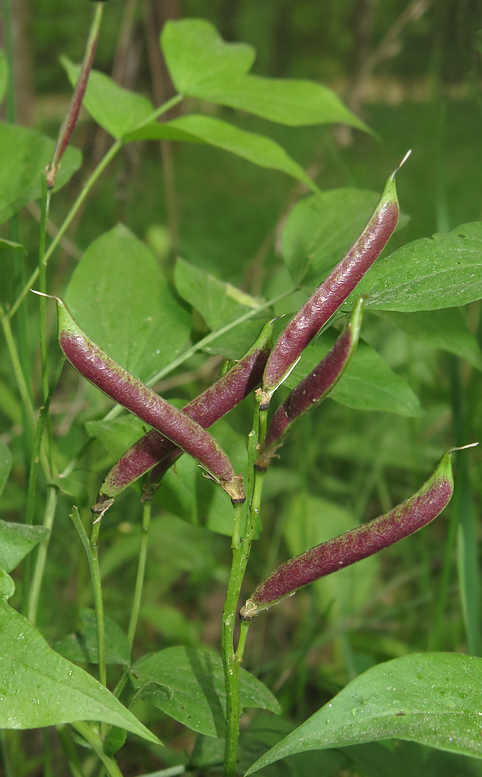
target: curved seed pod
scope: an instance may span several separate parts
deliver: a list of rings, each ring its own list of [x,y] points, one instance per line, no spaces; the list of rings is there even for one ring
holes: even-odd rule
[[[276,411],[268,427],[263,449],[255,464],[256,468],[260,471],[266,471],[276,451],[282,444],[286,435],[295,421],[318,405],[322,401],[338,382],[349,363],[358,343],[361,327],[363,312],[364,298],[360,297],[353,311],[350,321],[329,352],[310,374],[293,389],[285,401]]]
[[[60,129],[53,155],[50,163],[46,169],[46,175],[47,189],[53,189],[57,174],[60,168],[62,158],[65,152],[77,122],[93,63],[97,44],[102,13],[101,9],[98,5],[94,12],[94,18],[87,43],[83,61],[71,100],[69,111]]]
[[[286,378],[294,367],[306,347],[347,298],[380,254],[394,231],[399,215],[399,209],[395,181],[395,174],[411,152],[408,152],[397,169],[389,177],[379,201],[365,228],[342,260],[315,291],[296,315],[292,318],[278,340],[270,356],[263,378],[262,388],[265,394],[265,405],[268,405],[271,395]]]
[[[204,428],[208,428],[233,408],[259,385],[270,351],[273,322],[268,322],[263,328],[256,341],[241,359],[237,362],[211,386],[183,408],[181,411]],[[159,472],[152,479],[153,484],[157,483],[165,472],[182,453],[171,441],[155,430],[151,430],[128,450],[111,469],[101,486],[96,505],[92,508],[96,512],[101,512],[107,502],[113,499],[136,480],[161,462]]]
[[[117,363],[86,335],[73,318],[64,302],[57,297],[53,297],[57,302],[59,337],[60,346],[68,361],[87,379],[112,399],[164,435],[198,461],[235,502],[244,501],[245,496],[242,476],[236,474],[228,457],[216,440],[198,424],[162,398]]]
[[[439,515],[451,499],[453,491],[453,481],[451,461],[452,452],[463,448],[453,448],[445,453],[435,471],[418,492],[384,515],[306,551],[282,565],[259,584],[240,612],[241,617],[249,620],[260,612],[294,593],[300,588],[316,580],[365,558],[397,542],[425,526]]]

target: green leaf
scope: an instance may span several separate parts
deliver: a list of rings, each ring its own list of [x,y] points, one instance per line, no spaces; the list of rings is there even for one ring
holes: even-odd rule
[[[383,318],[391,322],[398,328],[410,335],[414,339],[426,343],[432,347],[444,350],[466,360],[480,371],[482,367],[482,353],[476,338],[469,329],[465,320],[460,310],[456,308],[447,308],[447,309],[424,312],[405,313],[387,312],[381,314]]]
[[[179,258],[176,263],[174,278],[176,288],[181,297],[192,305],[202,316],[209,328],[213,331],[225,326],[251,310],[256,310],[263,301],[246,294],[232,285],[219,280],[212,275]],[[209,353],[232,353],[236,358],[247,349],[257,336],[263,323],[270,317],[268,311],[264,308],[258,315],[238,325],[215,341],[209,347]]]
[[[12,571],[35,546],[49,535],[49,530],[42,526],[34,526],[9,522],[0,521],[0,567],[7,572]]]
[[[359,342],[357,349],[346,371],[329,396],[333,400],[353,408],[363,410],[371,410],[391,412],[410,417],[419,416],[423,413],[418,399],[412,390],[366,342]],[[305,350],[301,359],[284,384],[292,390],[326,355],[336,340],[336,333],[332,330],[328,330]]]
[[[3,102],[6,93],[8,82],[8,63],[3,49],[0,49],[0,102]]]
[[[147,378],[172,360],[186,344],[190,329],[190,316],[174,297],[151,252],[137,237],[124,226],[119,224],[92,243],[73,273],[66,295],[66,301],[79,324],[95,342],[120,364],[142,379]]]
[[[302,80],[265,78],[248,74],[255,58],[255,51],[250,45],[226,43],[208,21],[201,19],[184,19],[165,23],[161,36],[161,46],[173,81],[178,92],[187,95],[252,113],[275,122],[295,126],[334,122],[347,124],[367,130],[366,125],[347,109],[332,91],[312,81]]]
[[[274,169],[285,173],[302,182],[314,192],[318,191],[317,187],[305,172],[286,152],[279,144],[267,137],[243,130],[233,125],[214,117],[192,114],[168,122],[148,124],[141,128],[125,134],[124,141],[155,140],[167,139],[208,144],[226,150],[263,168]]]
[[[52,650],[38,631],[22,616],[2,601],[0,608],[0,728],[15,729],[28,729],[79,721],[100,721],[126,729],[151,742],[159,744],[159,740],[105,688],[93,677]]]
[[[366,308],[405,312],[425,311],[435,309],[457,307],[482,298],[482,222],[472,222],[458,227],[450,233],[436,234],[431,238],[425,238],[411,242],[373,266],[346,303],[348,307],[353,303],[353,298],[363,293],[367,295]]]
[[[0,123],[0,223],[4,223],[29,202],[41,197],[41,177],[53,154],[55,142],[37,131],[19,126]],[[54,191],[58,191],[80,167],[82,158],[80,150],[70,147],[66,151],[57,177]]]
[[[344,188],[322,192],[318,195],[303,199],[294,207],[285,223],[282,236],[282,256],[296,284],[308,284],[312,281],[320,281],[349,248],[365,226],[379,198],[379,193],[353,188]]]
[[[234,320],[250,309],[256,309],[262,302],[242,292],[230,284],[219,280],[212,275],[181,259],[177,259],[174,278],[177,292],[200,313],[211,330],[217,329]]]
[[[141,95],[123,88],[118,85],[108,76],[93,69],[90,74],[86,91],[83,100],[83,104],[97,123],[101,126],[115,138],[119,139],[127,132],[150,117],[154,111],[152,103]],[[80,70],[79,66],[74,64],[66,57],[61,57],[61,63],[66,71],[72,86],[75,86]]]
[[[118,460],[133,444],[150,430],[148,426],[135,416],[130,415],[110,420],[89,421],[85,423],[85,428],[90,437],[94,437],[100,441],[114,460]]]
[[[69,635],[56,643],[54,647],[55,651],[71,661],[86,663],[98,663],[98,650],[96,620],[95,612],[88,608],[81,608],[79,615],[81,626],[80,631]],[[125,633],[114,621],[105,617],[105,663],[118,664],[126,666],[130,666],[130,648]]]
[[[179,722],[200,733],[214,737],[223,736],[226,701],[222,660],[218,655],[194,649],[181,647],[172,647],[142,658],[133,667],[132,682],[143,699],[149,699],[154,705]],[[240,691],[240,705],[241,709],[259,707],[279,714],[280,710],[278,702],[266,686],[245,670],[239,670]]]
[[[308,750],[338,747],[391,738],[410,740],[439,749],[482,758],[481,718],[482,698],[482,659],[466,655],[443,653],[407,655],[372,668],[348,684],[344,690],[253,765],[246,774],[251,774],[268,764],[292,754]]]
[[[0,251],[5,251],[18,250],[22,251],[25,255],[27,252],[25,248],[22,244],[1,238],[0,241]]]
[[[6,600],[12,597],[15,592],[15,585],[13,579],[8,575],[7,571],[0,567],[0,596]]]
[[[0,495],[2,494],[10,472],[12,460],[10,451],[8,447],[5,443],[0,440]]]
[[[304,493],[291,498],[285,510],[284,534],[291,557],[296,556],[304,551],[355,527],[355,523],[352,514],[329,500]],[[352,614],[365,605],[372,592],[374,578],[377,574],[378,560],[375,555],[315,582],[313,586],[323,609],[327,610],[329,619],[337,624],[342,619]]]

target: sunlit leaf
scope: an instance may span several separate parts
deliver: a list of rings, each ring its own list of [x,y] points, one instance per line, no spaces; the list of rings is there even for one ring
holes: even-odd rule
[[[118,139],[150,116],[154,110],[153,105],[143,96],[118,85],[107,75],[92,69],[90,73],[87,88],[83,100],[83,104],[97,123],[101,126],[115,138]],[[61,57],[61,62],[67,73],[72,86],[75,86],[81,68],[66,57]]]
[[[164,25],[161,37],[161,45],[174,83],[179,93],[245,111],[279,123],[295,126],[334,122],[343,123],[366,130],[366,125],[345,107],[333,91],[313,81],[303,80],[265,78],[248,74],[255,58],[255,50],[245,43],[226,43],[212,25],[204,19],[182,19],[168,22]]]

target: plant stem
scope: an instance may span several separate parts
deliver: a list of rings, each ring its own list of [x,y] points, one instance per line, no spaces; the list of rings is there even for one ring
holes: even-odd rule
[[[47,497],[43,522],[43,526],[49,529],[49,535],[40,543],[37,556],[29,594],[27,617],[30,622],[35,625],[37,614],[40,593],[46,561],[48,547],[56,509],[58,497],[58,491],[56,487],[51,485],[47,490]]]
[[[41,456],[41,451],[43,434],[52,396],[62,369],[64,362],[63,358],[57,368],[51,388],[43,407],[41,408],[33,441],[32,454],[31,458],[27,494],[25,516],[25,523],[31,526],[34,522],[39,467]],[[22,611],[26,616],[28,612],[28,603],[30,583],[31,565],[31,554],[28,554],[24,560],[22,566]]]
[[[98,558],[98,541],[100,530],[101,521],[97,520],[92,525],[90,541],[79,514],[78,508],[74,506],[70,515],[72,521],[81,541],[86,553],[90,572],[96,618],[99,674],[99,679],[102,685],[106,686],[105,642],[104,621],[104,614],[100,570]]]
[[[243,658],[249,623],[241,621],[240,634],[236,651],[234,647],[234,634],[238,602],[254,535],[259,518],[263,478],[265,474],[255,471],[252,481],[252,494],[249,494],[247,521],[243,538],[239,539],[240,510],[235,510],[233,538],[232,542],[233,558],[222,621],[222,649],[226,694],[226,709],[224,777],[235,777],[239,734],[239,668]],[[260,411],[260,396],[256,394],[252,433],[250,433],[249,447],[250,451],[249,459],[253,459],[258,445],[263,443],[266,426],[262,417],[267,411]]]
[[[72,723],[72,727],[88,742],[92,749],[97,755],[101,761],[109,777],[122,777],[122,774],[116,762],[110,757],[105,754],[100,737],[96,733],[88,724],[82,721],[80,722]]]
[[[144,382],[146,386],[151,387],[180,366],[192,356],[204,348],[219,337],[228,332],[240,324],[254,317],[257,313],[270,307],[281,300],[292,294],[295,288],[290,289],[267,301],[258,307],[250,310],[230,323],[219,329],[211,332],[180,355],[161,370]],[[123,410],[123,406],[117,405],[106,414],[103,420],[112,420],[118,416]]]
[[[73,204],[66,217],[45,253],[43,262],[46,266],[49,259],[89,193],[100,176],[122,147],[124,142],[121,138],[115,141],[86,182],[82,190]],[[157,109],[145,120],[133,129],[137,129],[153,121],[158,117],[180,102],[185,97],[182,95],[176,95]],[[14,316],[26,295],[35,282],[39,274],[39,268],[37,267],[30,277],[8,314],[10,319]]]
[[[140,609],[145,573],[148,545],[151,515],[151,501],[145,501],[143,504],[143,509],[141,529],[140,547],[134,596],[128,630],[128,640],[131,651],[133,645]]]
[[[26,413],[27,430],[31,436],[35,422],[35,416],[31,399],[27,386],[15,343],[13,336],[9,319],[9,315],[2,312],[1,318],[2,320],[2,326],[14,373],[18,388]]]
[[[85,775],[73,743],[71,736],[66,724],[56,726],[56,732],[67,760],[72,776],[73,777],[85,777]]]

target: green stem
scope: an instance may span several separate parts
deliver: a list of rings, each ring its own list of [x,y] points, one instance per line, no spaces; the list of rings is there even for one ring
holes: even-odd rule
[[[48,417],[50,404],[65,361],[63,356],[56,369],[45,403],[41,409],[37,423],[33,443],[26,502],[25,521],[26,525],[32,525],[34,521],[37,491],[37,487],[39,467],[42,456],[42,441],[46,420]],[[28,554],[24,560],[22,566],[22,611],[27,617],[30,584],[31,568],[31,554]]]
[[[47,265],[49,259],[94,185],[106,168],[116,155],[123,145],[123,139],[117,139],[102,159],[85,184],[66,217],[45,253],[43,261],[44,265]],[[132,129],[137,129],[151,122],[184,99],[184,95],[176,95],[152,113],[149,117],[134,128]],[[26,295],[35,282],[39,274],[39,268],[37,267],[30,277],[8,314],[11,319],[14,316]]]
[[[243,539],[239,540],[239,528],[240,516],[238,511],[235,512],[235,518],[232,544],[233,558],[223,614],[221,639],[226,695],[226,709],[224,777],[233,777],[236,773],[237,752],[238,748],[240,707],[239,702],[239,669],[243,656],[249,626],[249,622],[242,622],[236,651],[234,647],[234,634],[238,604],[242,585],[260,512],[262,486],[264,474],[254,471],[252,494],[248,502],[248,515]],[[253,452],[248,457],[253,459],[256,446],[263,443],[266,426],[261,418],[264,411],[260,411],[260,396],[256,394],[253,427],[250,437],[249,445]]]
[[[88,537],[79,514],[78,508],[74,506],[70,515],[72,521],[81,541],[87,556],[93,593],[96,618],[99,674],[99,679],[102,685],[106,686],[105,640],[104,619],[104,615],[100,569],[98,558],[98,541],[100,530],[101,521],[97,520],[92,525],[90,541]]]
[[[72,775],[72,777],[85,777],[85,774],[82,768],[78,755],[76,751],[68,728],[66,724],[56,726],[56,732],[65,755]]]
[[[47,497],[43,523],[43,526],[49,529],[49,535],[40,543],[36,560],[34,572],[32,578],[32,583],[30,588],[27,615],[28,620],[34,625],[36,621],[40,592],[45,568],[47,554],[58,498],[58,489],[54,486],[49,486],[47,492]]]
[[[122,774],[116,762],[110,757],[105,754],[101,739],[91,727],[86,722],[80,722],[72,723],[72,727],[86,740],[92,749],[97,755],[101,761],[109,777],[122,777]]]
[[[258,307],[250,310],[230,323],[221,328],[211,332],[180,355],[164,368],[151,377],[145,382],[147,386],[151,387],[169,374],[210,343],[239,325],[255,316],[261,311],[267,309],[281,300],[292,294],[295,289],[292,288],[263,303]],[[123,410],[122,406],[117,405],[106,414],[103,420],[111,420],[117,417]]]
[[[151,507],[152,503],[146,500],[143,504],[143,510],[141,530],[140,547],[134,596],[128,630],[128,640],[130,648],[132,649],[139,616],[145,574],[151,515]]]
[[[13,369],[14,374],[19,392],[26,412],[26,418],[30,435],[32,435],[35,422],[35,415],[30,395],[27,386],[15,343],[12,332],[8,314],[2,313],[2,326]]]

